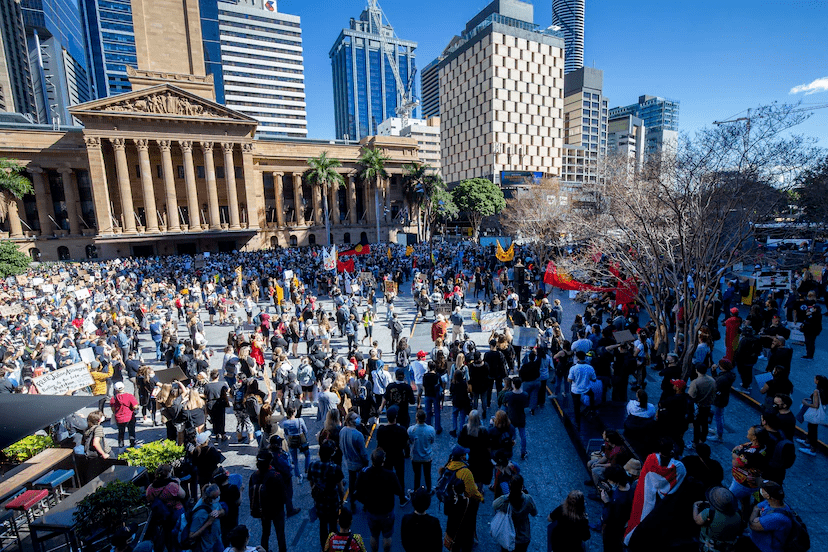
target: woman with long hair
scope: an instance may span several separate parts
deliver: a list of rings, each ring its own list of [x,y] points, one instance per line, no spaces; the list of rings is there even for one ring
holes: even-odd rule
[[[798,449],[809,456],[816,456],[816,451],[818,444],[818,431],[820,423],[824,424],[828,413],[828,380],[825,376],[819,375],[814,376],[815,389],[810,397],[802,399],[803,408],[800,412],[801,421],[807,422],[808,433],[807,440],[796,438],[797,442],[804,445]],[[822,415],[822,421],[819,420]]]
[[[139,397],[139,404],[141,405],[144,424],[148,422],[147,413],[149,409],[153,426],[157,425],[155,417],[157,409],[157,405],[156,396],[160,390],[161,384],[156,377],[153,367],[144,365],[139,370],[136,379]]]
[[[584,494],[579,490],[572,490],[560,505],[548,515],[547,520],[549,524],[547,528],[547,552],[582,552],[584,548],[584,542],[590,539],[590,531],[588,517],[586,511]]]
[[[494,512],[506,512],[510,511],[515,531],[515,545],[514,552],[527,552],[530,543],[531,535],[530,516],[537,516],[537,508],[531,496],[524,490],[524,479],[522,475],[518,474],[512,476],[509,486],[509,493],[505,494],[494,500],[493,505]],[[501,552],[508,552],[505,548],[501,548]]]
[[[479,488],[489,484],[492,480],[493,470],[491,461],[492,457],[490,451],[490,439],[488,430],[482,426],[481,416],[478,410],[472,410],[469,414],[465,426],[461,429],[458,439],[458,444],[469,449],[468,460],[469,467]]]
[[[298,347],[300,340],[300,327],[298,319],[294,316],[293,316],[288,324],[286,337],[290,343],[293,358],[298,358]]]
[[[330,340],[332,332],[331,326],[329,321],[327,315],[322,315],[319,325],[319,336],[321,343],[321,348],[323,352],[327,353],[331,352],[330,344]]]

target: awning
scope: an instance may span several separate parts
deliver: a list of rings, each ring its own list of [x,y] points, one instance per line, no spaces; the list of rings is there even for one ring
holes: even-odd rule
[[[52,424],[81,409],[97,404],[98,397],[86,396],[13,394],[0,394],[0,449],[4,449],[10,445]]]

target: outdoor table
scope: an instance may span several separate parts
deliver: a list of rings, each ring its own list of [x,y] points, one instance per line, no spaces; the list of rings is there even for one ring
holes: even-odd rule
[[[101,487],[116,480],[125,481],[136,481],[147,471],[142,467],[125,466],[117,465],[109,468],[69,496],[30,525],[31,531],[32,545],[35,552],[42,552],[42,543],[59,535],[65,535],[70,550],[76,552],[80,550],[78,539],[74,530],[76,523],[73,516],[78,503]]]
[[[0,502],[3,502],[11,496],[21,488],[37,480],[56,466],[67,459],[72,457],[73,449],[50,448],[41,452],[20,465],[7,472],[0,482]]]

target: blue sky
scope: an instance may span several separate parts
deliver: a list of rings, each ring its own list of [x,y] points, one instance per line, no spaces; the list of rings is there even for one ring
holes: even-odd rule
[[[828,49],[825,45],[825,32],[828,27],[828,4],[823,0],[696,0],[690,3],[658,0],[587,0],[586,17],[585,64],[604,70],[604,91],[613,106],[633,104],[642,93],[680,100],[680,130],[693,132],[715,121],[742,114],[748,108],[773,102],[793,102],[802,100],[804,104],[828,104]],[[301,15],[304,39],[309,132],[311,138],[332,138],[334,134],[331,71],[328,54],[341,29],[366,6],[366,0],[340,0],[335,2],[279,0],[279,11]],[[418,70],[433,60],[476,13],[489,2],[481,0],[380,0],[381,6],[400,37],[418,42],[417,58]],[[797,128],[798,132],[820,139],[820,145],[828,148],[828,108],[815,111],[812,117]],[[545,27],[551,24],[551,0],[535,0],[535,23]],[[790,94],[794,87],[813,84],[814,93]]]

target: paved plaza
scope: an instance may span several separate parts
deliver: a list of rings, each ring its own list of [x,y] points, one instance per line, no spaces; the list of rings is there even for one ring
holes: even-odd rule
[[[537,503],[539,514],[533,521],[531,550],[546,550],[546,515],[561,503],[571,489],[580,489],[587,493],[591,490],[583,485],[588,474],[577,449],[551,402],[527,417],[528,459],[521,461],[515,456],[525,478],[527,489]],[[828,460],[822,453],[813,458],[799,453],[795,466],[789,472],[785,484],[789,504],[799,512],[808,526],[814,551],[825,550],[820,543],[828,542],[828,502],[813,499],[820,494],[828,481]],[[730,482],[730,449],[744,441],[747,428],[759,421],[759,412],[747,402],[734,396],[726,412],[726,432],[722,443],[710,442],[714,456],[725,468],[725,486]],[[312,505],[308,483],[294,482],[294,505],[303,512],[286,520],[287,541],[291,552],[313,552],[319,549],[317,522],[309,522],[308,511]],[[430,338],[431,312],[426,320],[416,319],[408,282],[402,288],[395,309],[411,335],[410,344],[413,354],[421,349],[428,352],[434,347]],[[227,410],[227,432],[234,437],[218,446],[226,458],[224,466],[232,472],[241,474],[246,483],[254,469],[256,446],[235,443],[235,417]],[[796,386],[795,404],[812,389],[813,375],[826,365],[828,358],[824,335],[818,341],[816,359],[812,361],[800,360],[803,346],[795,346],[791,378]],[[492,494],[488,489],[478,515],[478,552],[495,552],[500,549],[489,536],[489,523],[492,517]],[[231,326],[211,326],[203,314],[206,335],[214,355],[211,360],[211,368],[220,368],[223,348]],[[451,408],[444,406],[441,419],[444,429],[435,446],[434,481],[437,467],[444,463],[455,440],[447,433],[451,427]],[[390,330],[384,325],[386,307],[380,302],[374,335],[383,350],[385,363],[393,365],[393,357],[390,353]],[[564,304],[564,319],[561,325],[566,334],[576,314],[583,312],[583,306],[570,300],[565,293],[555,290],[552,294]],[[239,522],[247,525],[251,533],[251,543],[258,543],[261,529],[259,520],[251,518],[245,489]],[[315,437],[321,428],[315,407],[303,409],[303,415],[311,436],[311,451],[314,456],[318,448]],[[138,443],[164,439],[164,426],[154,427],[138,423]],[[468,332],[481,349],[485,350],[489,336],[470,323],[471,310],[464,311]],[[414,510],[409,506],[397,509],[394,551],[403,550],[399,540],[399,524],[401,516]],[[142,334],[142,351],[146,361],[163,369],[152,360],[154,356],[147,334]],[[363,535],[367,544],[368,532],[364,514],[355,516],[354,531]],[[600,518],[600,505],[588,499],[587,505],[591,523]],[[587,548],[591,551],[602,550],[601,535],[593,532]],[[438,517],[445,529],[445,518],[435,498],[429,511]],[[332,339],[332,346],[346,350],[345,338]],[[407,464],[406,487],[413,487],[413,473]],[[107,437],[113,444],[116,440],[115,430],[108,426]],[[323,297],[324,308],[332,313],[332,301]],[[724,353],[720,341],[713,358],[720,358]],[[183,338],[186,331],[182,324],[178,331]],[[271,549],[275,549],[275,537],[271,537]],[[300,343],[300,353],[305,351],[305,345]],[[650,374],[653,383],[658,375]],[[369,451],[376,446],[371,441]]]

